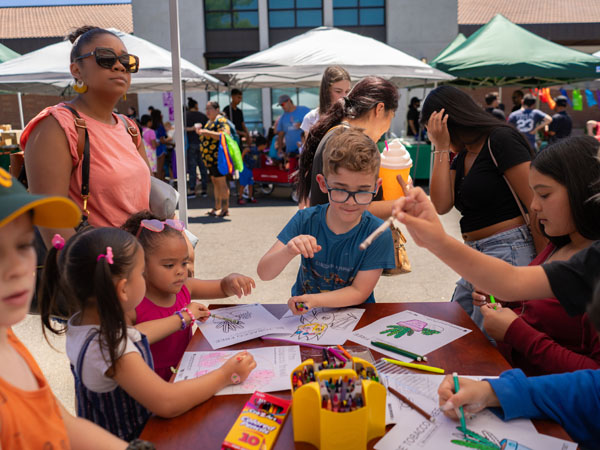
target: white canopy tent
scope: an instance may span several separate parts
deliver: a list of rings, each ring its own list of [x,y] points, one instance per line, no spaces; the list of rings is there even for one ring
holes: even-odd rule
[[[223,67],[208,72],[234,86],[245,88],[276,87],[318,87],[324,70],[331,65],[342,65],[355,80],[371,75],[377,75],[389,80],[399,87],[416,86],[428,81],[433,82],[450,81],[454,77],[431,67],[425,63],[403,52],[377,40],[331,27],[319,27]]]
[[[56,95],[73,94],[70,88],[74,81],[69,69],[69,55],[73,45],[68,41],[63,41],[20,56],[0,64],[0,91]],[[132,75],[132,82],[129,91],[133,93],[164,91],[171,91],[173,87],[171,53],[167,50],[141,38],[123,32],[115,29],[109,29],[121,39],[130,53],[137,55],[140,59],[140,68],[138,72]],[[181,59],[181,80],[186,89],[217,89],[221,82],[199,67],[184,59]]]

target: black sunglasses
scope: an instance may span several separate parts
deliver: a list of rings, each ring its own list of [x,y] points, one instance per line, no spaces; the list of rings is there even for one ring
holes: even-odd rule
[[[109,69],[112,69],[118,60],[128,73],[138,73],[139,65],[139,59],[136,55],[126,54],[117,55],[112,49],[99,47],[90,52],[79,56],[74,60],[77,61],[86,58],[90,56],[94,56],[97,64],[101,67]]]

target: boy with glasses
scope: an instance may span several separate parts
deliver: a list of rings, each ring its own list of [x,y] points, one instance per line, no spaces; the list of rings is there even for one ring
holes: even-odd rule
[[[337,131],[327,144],[323,154],[323,175],[318,175],[317,180],[322,191],[328,195],[330,203],[299,210],[279,234],[276,242],[260,261],[257,270],[259,277],[264,281],[275,279],[293,258],[300,254],[302,258],[296,282],[292,288],[292,296],[287,303],[294,314],[301,314],[315,307],[341,307],[374,302],[373,290],[384,268],[395,268],[393,240],[389,229],[363,252],[359,248],[360,243],[384,222],[367,211],[381,184],[381,180],[378,176],[380,161],[379,153],[374,142],[360,130],[350,128]]]

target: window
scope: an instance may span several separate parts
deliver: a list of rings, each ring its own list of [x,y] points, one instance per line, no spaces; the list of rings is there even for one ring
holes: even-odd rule
[[[272,28],[310,28],[317,27],[322,25],[322,0],[269,0],[269,26]]]
[[[205,21],[207,30],[232,29],[253,29],[258,28],[258,0],[205,0]]]
[[[333,0],[334,26],[381,26],[385,25],[385,0]]]
[[[262,133],[264,133],[262,121],[262,93],[261,89],[247,89],[243,91],[243,101],[239,106],[244,114],[244,121],[249,131],[257,130]],[[230,103],[229,92],[209,92],[209,101],[218,101],[221,111]],[[201,104],[200,110],[204,111],[204,107]]]
[[[317,107],[319,103],[319,88],[302,88],[298,89],[292,88],[272,88],[271,93],[272,103],[271,108],[273,121],[282,115],[284,111],[277,102],[280,95],[285,94],[289,96],[297,107],[299,105],[308,107],[309,109],[313,109]]]

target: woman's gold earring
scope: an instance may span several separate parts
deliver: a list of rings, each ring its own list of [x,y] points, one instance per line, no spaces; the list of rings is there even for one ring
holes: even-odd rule
[[[126,93],[125,93],[122,98],[124,101],[125,101],[127,97],[126,98]]]
[[[82,80],[77,80],[73,88],[74,91],[80,94],[87,92],[88,88],[83,82]]]

